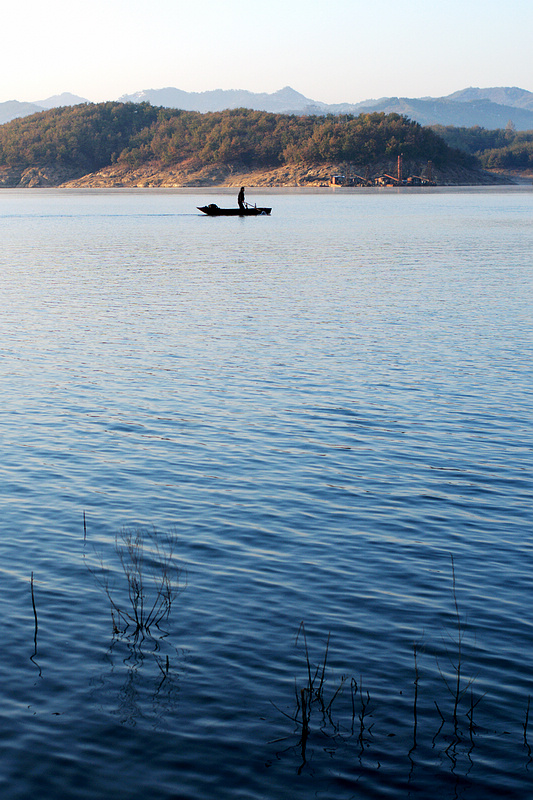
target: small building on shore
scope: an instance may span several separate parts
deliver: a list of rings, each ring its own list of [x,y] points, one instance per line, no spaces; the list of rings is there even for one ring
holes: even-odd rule
[[[404,178],[403,169],[403,157],[398,155],[397,176],[385,173],[370,176],[370,171],[367,167],[367,176],[363,177],[354,172],[350,173],[348,171],[335,173],[330,178],[330,186],[346,187],[365,186],[396,187],[407,186],[411,187],[432,186],[436,186],[433,176],[433,166],[431,161],[428,161],[427,166],[421,175],[410,175]]]

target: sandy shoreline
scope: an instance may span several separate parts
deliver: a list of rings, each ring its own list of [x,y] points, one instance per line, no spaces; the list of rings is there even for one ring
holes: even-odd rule
[[[106,167],[96,172],[84,175],[76,174],[64,167],[48,166],[24,168],[10,167],[0,168],[0,188],[237,188],[243,185],[249,188],[295,188],[299,187],[322,188],[329,187],[331,176],[343,169],[337,164],[302,164],[284,165],[274,169],[247,170],[230,165],[217,164],[195,169],[186,162],[178,165],[164,166],[157,162],[151,162],[136,168],[118,163]],[[473,170],[462,167],[453,166],[445,169],[433,168],[433,176],[438,186],[476,186],[509,185],[516,183],[530,183],[530,176],[506,175],[480,170]],[[384,173],[396,174],[395,165],[391,162],[384,162],[365,167],[350,166],[354,173],[376,175]],[[406,162],[404,166],[404,176],[423,174],[426,165]]]

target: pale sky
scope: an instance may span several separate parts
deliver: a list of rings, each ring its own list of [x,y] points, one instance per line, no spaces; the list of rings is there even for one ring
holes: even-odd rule
[[[0,49],[0,100],[36,101],[67,91],[97,102],[142,90],[174,87],[189,91],[220,89],[246,89],[256,92],[273,92],[288,85],[312,99],[329,103],[354,102],[385,96],[442,96],[467,87],[517,86],[533,92],[533,0],[310,0],[83,0],[21,0],[7,4],[2,16],[2,45]]]

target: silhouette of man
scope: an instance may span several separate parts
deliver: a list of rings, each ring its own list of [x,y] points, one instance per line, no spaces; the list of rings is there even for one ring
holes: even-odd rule
[[[240,211],[245,209],[244,196],[245,198],[245,191],[244,187],[241,187],[241,188],[238,195],[238,203]]]

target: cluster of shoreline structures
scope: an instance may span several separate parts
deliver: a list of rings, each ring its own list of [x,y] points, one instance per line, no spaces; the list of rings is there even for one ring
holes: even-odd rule
[[[319,165],[306,163],[290,164],[271,169],[250,170],[235,165],[215,164],[196,169],[187,162],[171,166],[164,166],[159,162],[150,162],[136,168],[122,163],[115,163],[96,172],[83,175],[68,168],[51,165],[28,167],[0,167],[0,188],[174,188],[237,187],[244,185],[251,187],[306,187],[385,186],[441,186],[508,185],[517,182],[517,176],[455,166],[443,168],[404,161],[401,168],[393,161],[364,166],[328,163]]]

